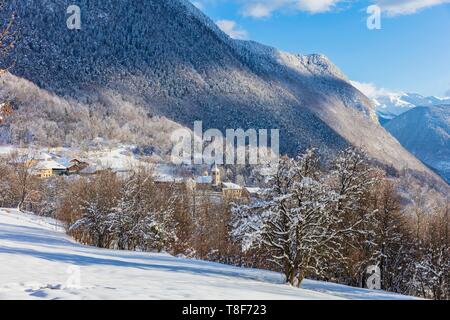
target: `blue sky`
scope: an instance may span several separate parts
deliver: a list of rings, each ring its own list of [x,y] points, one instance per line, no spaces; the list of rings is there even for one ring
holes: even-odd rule
[[[450,0],[267,0],[191,0],[233,37],[253,40],[276,47],[282,50],[299,53],[323,53],[339,66],[350,79],[372,86],[374,90],[384,89],[394,91],[415,92],[425,95],[450,96]],[[380,30],[369,30],[366,25],[367,17],[367,6],[377,4],[382,12]]]

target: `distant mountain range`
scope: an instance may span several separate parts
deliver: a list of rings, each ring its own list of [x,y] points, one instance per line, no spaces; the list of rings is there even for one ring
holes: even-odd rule
[[[450,98],[442,98],[431,96],[426,97],[419,94],[413,93],[390,93],[373,99],[376,109],[378,115],[381,123],[384,124],[389,121],[405,112],[406,112],[416,107],[421,106],[425,107],[450,104]]]
[[[357,90],[336,66],[322,55],[302,55],[286,53],[254,42],[233,40],[187,0],[77,1],[82,13],[82,30],[76,31],[66,28],[66,8],[74,2],[67,0],[15,0],[7,3],[6,10],[0,15],[3,20],[14,12],[17,16],[15,23],[20,38],[8,60],[1,60],[0,66],[16,61],[0,87],[0,99],[13,101],[18,111],[0,129],[0,140],[7,142],[27,141],[40,144],[65,145],[88,142],[98,136],[112,140],[131,143],[167,143],[171,131],[178,126],[192,127],[195,120],[202,120],[205,128],[216,128],[224,131],[229,128],[281,129],[281,152],[294,155],[301,149],[313,146],[326,153],[333,153],[349,145],[363,147],[375,160],[400,170],[407,168],[434,176],[432,172],[399,144],[379,123],[373,104],[364,94]]]
[[[450,104],[443,106],[439,106],[417,107],[398,116],[387,123],[385,127],[392,135],[398,139],[401,144],[426,164],[434,169],[450,183]]]

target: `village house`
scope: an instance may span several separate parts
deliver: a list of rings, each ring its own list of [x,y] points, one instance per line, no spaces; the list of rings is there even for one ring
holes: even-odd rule
[[[42,178],[46,178],[54,176],[66,175],[75,174],[79,174],[81,170],[86,168],[90,165],[86,162],[75,159],[69,161],[63,157],[59,157],[55,155],[52,155],[42,152],[33,158],[34,159],[29,160],[28,166],[32,168],[33,172],[38,176]]]
[[[25,159],[26,157],[26,161],[25,163],[27,167],[32,169],[32,171],[36,171],[39,169],[36,167],[40,166],[39,164],[43,162],[50,161],[52,158],[49,154],[45,153],[38,153],[37,155],[33,155],[32,157],[27,156],[29,155],[24,155]]]
[[[195,177],[194,181],[193,188],[198,191],[213,191],[212,186],[213,188],[213,182],[212,175],[211,177],[207,171],[201,176]]]
[[[256,199],[260,197],[261,195],[261,188],[255,187],[244,187],[243,190],[243,197],[244,197],[250,200],[251,199]]]
[[[54,176],[59,176],[67,173],[67,168],[61,164],[53,160],[44,160],[46,161],[41,161],[37,163],[33,169],[35,171],[36,175],[40,177],[41,178],[46,178]]]
[[[222,185],[222,194],[224,199],[229,200],[241,199],[243,195],[243,188],[240,186],[234,183],[227,182],[223,182]]]
[[[89,165],[87,162],[85,162],[77,159],[73,159],[69,161],[69,164],[67,168],[67,174],[71,175],[72,174],[78,174],[84,169],[90,166]]]

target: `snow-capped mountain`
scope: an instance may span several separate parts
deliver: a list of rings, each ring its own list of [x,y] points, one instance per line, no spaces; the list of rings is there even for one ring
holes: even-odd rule
[[[374,104],[376,105],[378,114],[381,118],[389,121],[397,116],[414,108],[420,106],[426,106],[424,107],[432,106],[450,104],[450,98],[443,98],[432,96],[425,97],[419,94],[411,93],[392,93],[387,95],[378,97],[374,99]]]
[[[388,122],[385,127],[391,134],[399,140],[401,144],[425,163],[436,170],[450,183],[450,105],[439,106],[417,107],[409,111],[404,113]]]
[[[0,98],[13,100],[19,111],[0,130],[0,137],[13,141],[21,139],[36,140],[40,143],[69,144],[74,141],[87,141],[99,135],[123,142],[134,142],[150,135],[149,122],[153,129],[153,141],[164,140],[174,127],[173,122],[192,128],[195,120],[202,120],[204,128],[216,128],[224,132],[227,128],[281,129],[281,152],[293,155],[300,149],[313,146],[332,153],[350,144],[362,147],[375,159],[400,169],[406,168],[434,174],[408,152],[379,125],[371,101],[351,84],[339,69],[323,55],[299,55],[287,53],[257,43],[231,39],[212,21],[187,0],[105,1],[77,0],[82,12],[82,30],[69,30],[66,26],[66,9],[74,2],[67,0],[17,0],[9,2],[2,18],[9,17],[13,11],[16,15],[15,26],[21,35],[10,57],[15,63],[0,90]],[[154,120],[162,117],[170,120],[167,125]]]
[[[376,87],[370,83],[362,83],[355,81],[350,81],[354,86],[372,100],[375,109],[380,121],[383,125],[394,118],[418,106],[422,106],[426,107],[440,105],[450,105],[450,97],[444,98],[433,96],[425,96],[415,93],[407,93],[399,91],[394,91]]]

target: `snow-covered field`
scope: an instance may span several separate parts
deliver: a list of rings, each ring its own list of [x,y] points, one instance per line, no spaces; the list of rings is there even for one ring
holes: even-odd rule
[[[14,210],[0,209],[0,299],[228,299],[232,300],[249,299],[387,299],[409,299],[411,298],[379,291],[373,291],[334,284],[306,280],[301,290],[283,284],[282,276],[276,273],[261,270],[238,268],[215,263],[178,258],[165,254],[156,254],[106,250],[80,245],[64,234],[64,230],[55,221],[17,212]]]

